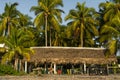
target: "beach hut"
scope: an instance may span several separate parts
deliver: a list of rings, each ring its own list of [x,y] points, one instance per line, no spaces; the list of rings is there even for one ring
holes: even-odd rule
[[[55,66],[60,65],[62,65],[71,66],[70,69],[74,68],[75,70],[74,66],[75,68],[76,64],[78,68],[78,65],[81,65],[82,73],[86,74],[87,73],[93,73],[90,71],[94,68],[90,66],[97,65],[105,65],[106,69],[106,73],[108,73],[108,64],[110,64],[114,62],[117,62],[117,60],[115,56],[116,55],[111,55],[108,57],[105,56],[105,53],[106,49],[104,48],[96,48],[80,47],[31,47],[35,52],[35,54],[31,56],[31,58],[29,62],[32,62],[36,64],[49,64],[53,66],[53,71],[55,75],[57,72],[57,67]]]

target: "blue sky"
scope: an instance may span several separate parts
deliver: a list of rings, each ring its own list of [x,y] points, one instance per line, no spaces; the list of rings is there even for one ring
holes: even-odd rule
[[[0,15],[4,10],[5,3],[11,3],[18,2],[19,4],[17,7],[18,10],[21,10],[19,11],[25,14],[29,14],[28,15],[34,18],[33,19],[35,18],[34,12],[30,12],[29,9],[30,11],[31,6],[36,6],[37,5],[37,1],[39,0],[0,0]],[[62,14],[62,18],[64,18],[68,13],[70,9],[75,9],[75,7],[78,1],[79,2],[81,3],[86,2],[86,6],[90,7],[94,7],[97,11],[98,9],[98,7],[99,3],[107,1],[105,0],[63,0],[64,7],[62,8],[61,9],[65,11],[65,14]],[[67,23],[63,21],[63,24],[65,24]]]

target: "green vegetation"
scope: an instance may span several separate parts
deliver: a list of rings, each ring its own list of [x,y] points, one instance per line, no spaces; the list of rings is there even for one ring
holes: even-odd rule
[[[34,6],[31,8],[32,9],[30,10],[35,12],[35,15],[37,15],[34,21],[35,26],[39,28],[44,30],[45,32],[45,46],[49,45],[48,44],[48,40],[47,42],[48,38],[48,31],[50,35],[49,37],[50,39],[50,47],[52,45],[51,40],[52,35],[53,35],[51,31],[52,30],[56,31],[55,35],[56,33],[57,35],[57,31],[59,31],[59,26],[60,28],[59,24],[60,26],[59,22],[62,22],[61,13],[65,11],[63,11],[57,7],[62,6],[63,6],[62,0],[52,0],[54,1],[50,0],[52,1],[48,0],[38,0],[39,4],[38,2],[38,6]]]
[[[15,70],[14,69],[11,65],[1,65],[0,63],[0,76],[7,75],[17,75],[15,76],[20,75],[25,75],[25,73],[23,72],[19,72]]]
[[[100,35],[99,33],[100,37],[99,35],[99,41],[101,45],[108,48],[107,54],[110,55],[108,54],[112,54],[116,53],[117,49],[116,51],[118,44],[117,46],[119,39],[118,39],[120,35],[119,31],[120,32],[119,28],[120,29],[119,25],[120,26],[119,24],[120,22],[119,23],[120,19],[119,21],[120,15],[120,11],[119,13],[120,9],[120,4],[111,2],[105,2],[107,3],[102,3],[99,5],[100,9],[100,22],[101,20],[100,25],[99,31]]]
[[[1,43],[5,43],[6,47],[7,45],[7,51],[6,49],[4,56],[3,54],[1,63],[4,64],[7,62],[5,61],[12,62],[10,61],[14,60],[14,69],[18,70],[17,66],[18,64],[19,59],[21,58],[25,58],[26,60],[30,60],[30,53],[33,54],[33,49],[32,51],[29,47],[33,45],[34,43],[34,36],[31,31],[28,30],[27,27],[30,27],[29,18],[21,13],[16,9],[17,4],[18,5],[17,3],[14,3],[10,5],[6,4],[5,8],[5,12],[2,14],[1,21],[1,25],[0,27],[2,27],[1,30],[3,33],[1,36],[3,37],[3,41],[2,39]]]
[[[99,10],[98,12],[93,8],[86,7],[85,3],[82,3],[78,2],[75,7],[75,9],[70,10],[68,15],[64,19],[69,22],[68,23],[67,25],[62,25],[62,21],[61,14],[65,12],[59,7],[63,7],[63,3],[62,0],[38,0],[38,5],[36,6],[31,6],[30,12],[31,11],[35,12],[36,18],[35,16],[34,22],[31,21],[31,17],[22,13],[18,10],[17,9],[18,3],[12,3],[10,4],[6,3],[4,11],[0,16],[0,43],[5,43],[6,49],[6,50],[2,56],[1,55],[2,59],[1,64],[5,64],[7,60],[10,64],[11,62],[14,67],[14,69],[18,70],[17,66],[21,59],[24,59],[28,61],[30,59],[30,55],[34,54],[30,47],[35,46],[60,46],[85,47],[103,47],[107,49],[106,53],[106,57],[112,54],[115,54],[120,45],[120,1],[118,0],[112,0],[99,4]],[[16,73],[10,66],[0,65],[0,66],[4,68],[0,68],[0,74],[2,74],[2,72],[6,74],[12,74]]]
[[[97,24],[96,26],[97,23],[94,18],[95,17],[94,15],[96,14],[94,8],[91,8],[85,7],[85,3],[79,4],[81,3],[77,3],[76,10],[72,9],[72,11],[71,9],[69,13],[65,18],[65,20],[71,20],[71,22],[67,23],[71,25],[67,27],[72,27],[72,31],[74,31],[73,35],[74,34],[75,36],[74,37],[79,41],[79,45],[77,46],[83,47],[89,45],[89,47],[94,45],[93,36],[98,36],[98,32],[96,28]]]

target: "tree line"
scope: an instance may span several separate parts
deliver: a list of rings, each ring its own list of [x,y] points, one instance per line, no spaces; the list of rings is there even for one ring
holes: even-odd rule
[[[77,3],[74,9],[71,9],[64,19],[66,21],[68,21],[67,25],[62,25],[62,19],[61,14],[65,12],[59,7],[64,7],[63,2],[62,0],[38,0],[38,4],[35,6],[31,6],[30,12],[34,12],[36,16],[33,22],[32,23],[32,18],[28,15],[22,13],[17,9],[18,3],[16,3],[8,4],[7,2],[4,8],[4,12],[0,15],[0,43],[5,43],[7,50],[3,56],[2,57],[2,63],[4,63],[7,61],[9,62],[14,60],[15,61],[14,65],[16,65],[19,59],[23,59],[24,58],[27,60],[31,59],[30,58],[30,53],[28,52],[34,53],[32,49],[29,47],[36,46],[52,46],[73,47],[103,47],[107,49],[106,54],[106,55],[115,54],[120,44],[120,34],[120,1],[118,0],[110,0],[99,4],[99,11],[97,11],[93,8],[87,7],[84,1],[84,3],[77,2]]]

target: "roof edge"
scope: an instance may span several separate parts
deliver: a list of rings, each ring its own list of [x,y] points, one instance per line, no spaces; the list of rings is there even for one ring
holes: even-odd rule
[[[105,50],[105,48],[102,48],[98,47],[100,48],[88,47],[55,47],[51,46],[53,47],[47,46],[49,47],[29,47],[32,49],[38,48],[36,49],[43,48],[54,48],[58,49],[62,48],[63,49],[87,49],[100,50]]]

